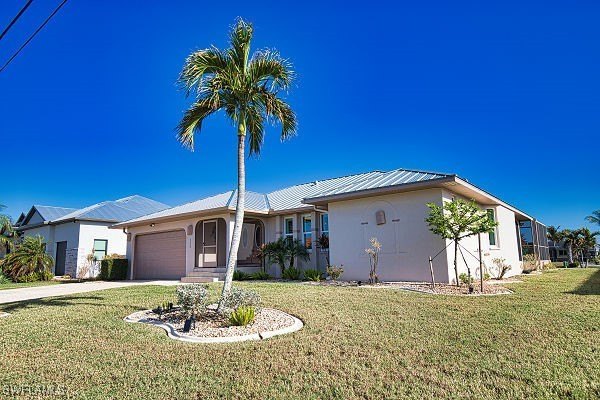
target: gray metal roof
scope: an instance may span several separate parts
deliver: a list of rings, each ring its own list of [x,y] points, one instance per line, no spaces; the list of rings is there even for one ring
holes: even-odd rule
[[[401,169],[398,169],[387,172],[382,172],[374,176],[344,185],[342,185],[307,196],[305,196],[305,199],[325,197],[362,191],[396,186],[426,181],[449,177],[454,175],[447,174]]]
[[[377,188],[406,184],[446,177],[452,175],[410,170],[399,169],[388,172],[375,171],[322,180],[296,185],[278,190],[265,194],[250,191],[246,191],[246,201],[245,210],[264,213],[273,212],[280,212],[305,208],[309,210],[312,206],[303,202],[306,199],[314,198],[332,194],[338,194]],[[236,191],[232,190],[213,196],[123,222],[117,225],[124,225],[157,219],[218,209],[226,209],[235,210],[237,198]]]
[[[113,201],[107,201],[99,203],[74,211],[59,218],[52,220],[52,222],[59,222],[73,219],[84,220],[97,220],[118,222],[127,220],[170,208],[165,204],[137,195],[127,197]]]
[[[34,207],[45,221],[50,221],[59,218],[72,212],[77,209],[71,208],[58,207],[48,206],[34,205]]]

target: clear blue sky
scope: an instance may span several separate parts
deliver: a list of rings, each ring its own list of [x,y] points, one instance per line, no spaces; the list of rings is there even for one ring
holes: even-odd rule
[[[549,224],[576,227],[584,224],[583,216],[600,207],[598,152],[600,124],[600,3],[592,1],[480,2],[330,3],[287,2],[113,1],[99,2],[71,0],[0,76],[0,134],[4,172],[0,200],[14,217],[34,204],[79,207],[136,193],[174,205],[228,190],[236,184],[235,131],[221,114],[208,120],[194,154],[182,148],[174,138],[174,129],[188,102],[174,84],[185,57],[194,49],[226,45],[227,34],[237,15],[255,23],[254,48],[274,47],[293,62],[299,77],[288,99],[297,111],[300,127],[297,138],[280,144],[277,129],[269,129],[261,157],[248,162],[248,189],[266,191],[296,183],[375,169],[411,168],[456,173]],[[5,61],[60,1],[36,0],[0,44],[0,59]],[[4,27],[26,1],[7,0],[0,5],[0,27]]]

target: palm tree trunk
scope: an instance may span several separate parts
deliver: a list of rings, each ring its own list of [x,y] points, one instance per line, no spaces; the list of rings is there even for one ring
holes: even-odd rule
[[[573,259],[572,245],[570,244],[569,243],[567,247],[568,249],[568,255],[569,263],[572,264],[574,262]]]
[[[243,121],[238,124],[238,176],[237,199],[234,227],[231,242],[225,278],[221,297],[218,308],[219,313],[224,310],[224,300],[231,290],[233,275],[237,262],[238,251],[239,247],[244,217],[245,197],[245,139],[246,129],[242,115],[239,120]]]
[[[457,265],[458,259],[458,240],[455,239],[454,241],[455,245],[454,246],[455,250],[454,267],[455,272],[456,286],[460,286],[460,284],[458,276],[458,263]]]

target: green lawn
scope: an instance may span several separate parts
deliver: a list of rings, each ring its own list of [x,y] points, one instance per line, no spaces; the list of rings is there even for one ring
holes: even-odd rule
[[[61,282],[53,281],[35,281],[37,282],[16,283],[12,282],[8,283],[0,284],[0,290],[12,289],[30,287],[41,286],[45,286],[58,284]]]
[[[560,398],[591,399],[600,397],[600,269],[553,270],[542,275],[524,277],[525,282],[511,285],[515,293],[507,296],[473,297],[435,296],[394,290],[355,288],[317,287],[294,284],[266,283],[244,283],[262,293],[265,304],[295,314],[305,321],[306,326],[299,332],[265,341],[215,345],[188,344],[168,339],[163,330],[145,325],[124,323],[121,318],[136,310],[153,306],[170,297],[175,288],[150,286],[125,288],[0,307],[14,315],[0,319],[0,391],[8,386],[65,384],[74,398],[148,398],[173,399],[254,398],[258,399],[283,398],[323,399],[328,398],[398,398],[545,399]]]

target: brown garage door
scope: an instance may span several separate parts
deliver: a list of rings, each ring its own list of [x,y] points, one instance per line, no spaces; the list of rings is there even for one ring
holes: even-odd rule
[[[134,259],[134,279],[179,279],[185,275],[185,250],[186,238],[184,230],[173,231],[136,236]]]

